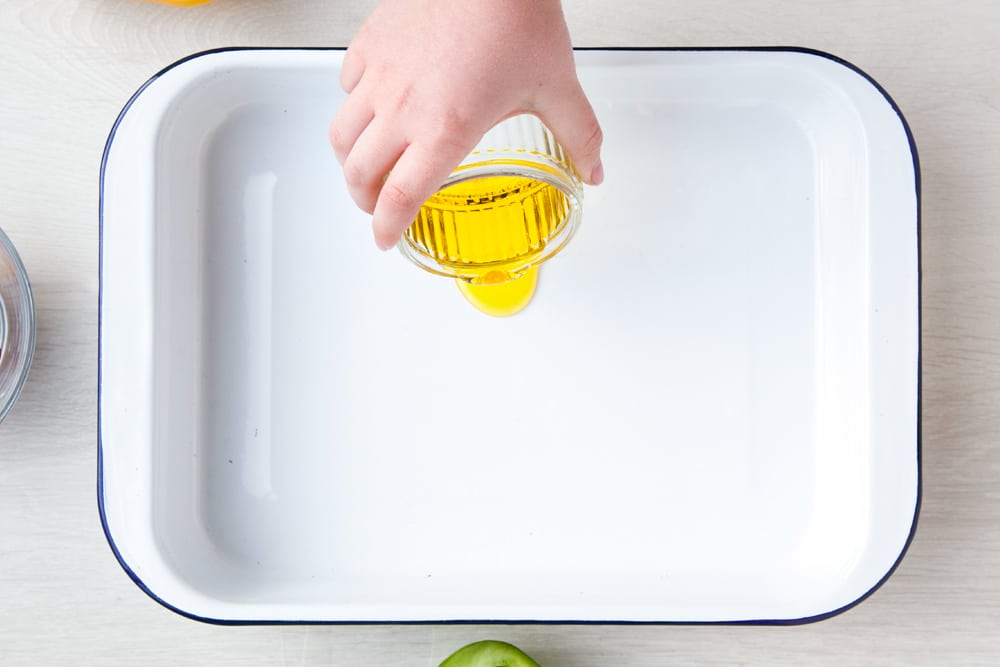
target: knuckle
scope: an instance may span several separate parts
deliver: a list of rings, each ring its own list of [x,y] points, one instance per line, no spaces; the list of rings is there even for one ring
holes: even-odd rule
[[[402,185],[390,181],[384,185],[381,192],[381,196],[390,207],[399,211],[409,211],[419,206],[422,202],[417,201],[418,198],[412,190]]]
[[[475,135],[483,135],[483,129],[479,127],[481,123],[476,119],[474,114],[456,109],[451,109],[447,114],[445,119],[448,135],[454,143],[459,144],[469,143],[470,139],[473,143],[479,138]]]
[[[343,169],[345,181],[351,188],[361,188],[367,185],[371,179],[369,173],[360,165],[358,161],[348,159],[345,163]]]
[[[328,134],[330,143],[335,152],[339,154],[346,151],[348,147],[347,141],[342,129],[338,123],[334,122],[330,126]]]
[[[587,139],[581,144],[583,153],[589,157],[599,154],[603,141],[603,131],[597,120],[593,119],[588,124],[588,128],[583,132],[587,135]]]
[[[443,114],[438,122],[436,129],[437,138],[441,141],[446,143],[451,142],[458,142],[462,138],[467,137],[473,130],[474,124],[469,115],[456,108],[449,108]]]
[[[416,96],[412,86],[407,86],[402,88],[393,103],[393,109],[396,114],[404,117],[415,112],[417,104]]]
[[[477,123],[469,116],[455,109],[449,109],[443,113],[432,122],[426,136],[429,144],[435,147],[435,152],[450,159],[460,160],[474,147],[478,139],[477,133]]]

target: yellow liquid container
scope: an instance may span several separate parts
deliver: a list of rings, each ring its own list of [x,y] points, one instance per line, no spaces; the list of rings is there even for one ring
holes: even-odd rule
[[[583,185],[566,156],[545,126],[534,116],[523,115],[508,119],[492,129],[442,186],[425,204],[399,244],[402,253],[427,271],[457,279],[462,295],[481,311],[496,317],[516,314],[530,303],[538,278],[538,266],[561,250],[572,237],[579,225]]]

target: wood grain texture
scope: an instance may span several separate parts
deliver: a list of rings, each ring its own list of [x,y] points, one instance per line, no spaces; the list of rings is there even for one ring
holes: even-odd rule
[[[98,222],[98,174],[105,138],[119,110],[136,88],[158,69],[192,52],[227,45],[346,45],[374,3],[342,0],[220,0],[200,8],[178,9],[128,0],[2,0],[0,15],[0,224],[17,244],[33,280],[39,320],[37,354],[25,392],[0,431],[0,664],[187,665],[385,665],[431,667],[464,642],[490,637],[513,641],[548,667],[687,664],[730,665],[872,664],[1000,665],[996,636],[1000,623],[1000,321],[1000,77],[1000,4],[966,0],[781,1],[775,0],[630,1],[567,0],[564,4],[576,45],[802,45],[829,51],[856,63],[882,83],[903,109],[917,139],[923,176],[923,505],[917,537],[897,573],[870,600],[834,619],[799,627],[559,626],[216,627],[177,617],[142,594],[116,564],[101,531],[95,502],[96,439]]]

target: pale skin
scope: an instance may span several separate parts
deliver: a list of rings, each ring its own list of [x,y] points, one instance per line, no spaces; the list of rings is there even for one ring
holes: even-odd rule
[[[375,245],[384,250],[394,246],[424,203],[494,124],[519,113],[536,114],[551,130],[571,158],[585,184],[598,185],[604,178],[600,157],[602,134],[597,118],[577,79],[570,38],[559,0],[382,0],[360,29],[345,54],[339,85],[349,94],[330,124],[330,141],[343,170],[349,193],[360,208],[371,214]]]

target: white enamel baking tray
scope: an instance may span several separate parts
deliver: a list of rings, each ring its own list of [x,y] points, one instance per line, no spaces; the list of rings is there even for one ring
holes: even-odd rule
[[[488,318],[468,306],[450,281],[419,271],[400,255],[375,250],[367,217],[352,205],[325,135],[339,102],[340,50],[227,50],[196,55],[162,71],[131,99],[109,137],[102,173],[99,501],[104,528],[117,558],[140,587],[168,607],[195,618],[224,622],[558,621],[563,622],[793,622],[827,617],[864,599],[892,572],[912,536],[919,502],[919,192],[915,148],[896,106],[869,77],[834,57],[801,50],[578,51],[579,74],[605,129],[606,184],[587,190],[582,228],[568,248],[544,267],[536,300],[510,320]]]

